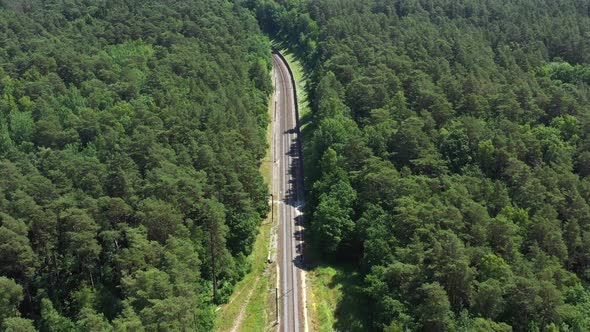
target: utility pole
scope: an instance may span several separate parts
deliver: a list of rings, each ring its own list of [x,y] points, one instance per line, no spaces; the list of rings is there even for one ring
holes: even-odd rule
[[[274,149],[274,153],[273,160],[274,158],[274,163],[278,162],[277,161],[276,155],[277,155],[276,137],[274,137],[273,138]],[[276,117],[277,109],[277,103],[275,99],[275,117],[274,115],[275,121],[275,127],[277,126],[277,115]],[[273,128],[273,133],[277,130],[275,129],[277,128]],[[274,134],[272,135],[274,136]]]
[[[278,291],[278,287],[275,287],[275,302],[276,310],[275,321],[275,325],[278,325],[279,321],[279,308]]]
[[[275,98],[274,116],[275,122],[275,126],[277,122],[277,101]],[[275,144],[274,151],[274,161],[276,164],[277,159],[276,158],[276,144]],[[275,142],[275,138],[273,136],[273,143],[275,143]],[[274,127],[273,130],[273,134],[275,130],[275,128]]]
[[[274,74],[274,82],[275,94],[274,107],[274,118],[276,122],[277,104],[277,99],[276,97],[278,93],[277,86],[277,73],[275,69]]]
[[[274,195],[275,194],[271,193],[271,224],[274,224]]]

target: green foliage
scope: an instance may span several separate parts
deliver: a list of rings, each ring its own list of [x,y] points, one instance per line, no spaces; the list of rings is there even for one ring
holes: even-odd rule
[[[41,300],[41,331],[54,331],[59,332],[74,331],[75,327],[74,323],[69,319],[61,315],[54,307],[50,299],[45,298]]]
[[[342,243],[350,240],[354,229],[354,223],[349,216],[352,212],[351,205],[355,196],[352,187],[346,183],[339,183],[332,186],[335,186],[330,193],[322,195],[313,217],[315,221],[312,231],[318,237],[316,241],[326,244],[322,248],[327,254],[334,254]]]
[[[19,317],[12,317],[4,320],[2,324],[2,331],[9,332],[33,332],[37,331],[34,326],[32,320],[26,319]]]
[[[0,277],[0,318],[0,322],[2,322],[6,319],[12,316],[16,316],[18,313],[18,307],[23,299],[23,290],[21,286],[17,284],[14,280],[4,277]]]
[[[85,308],[80,311],[76,325],[76,331],[90,331],[94,332],[105,331],[112,331],[112,328],[109,323],[105,318],[104,315],[96,313],[95,311],[89,308]]]
[[[180,235],[182,224],[182,215],[174,211],[174,207],[172,205],[165,202],[151,199],[148,199],[141,202],[138,209],[138,218],[143,225],[148,229],[148,239],[157,241],[163,243],[171,236]]]
[[[2,1],[0,9],[0,119],[0,211],[0,325],[3,331],[31,331],[36,327],[43,331],[211,331],[214,322],[213,279],[218,289],[217,303],[225,301],[248,267],[248,257],[261,220],[268,213],[267,188],[258,169],[266,150],[267,99],[272,89],[270,44],[257,25],[253,14],[238,4],[226,0],[204,1],[42,1]]]
[[[2,265],[0,268],[0,274],[19,280],[24,280],[31,277],[35,270],[36,260],[36,256],[31,247],[27,235],[27,227],[24,222],[13,218],[6,214],[0,212],[0,254]]]
[[[120,332],[127,331],[131,332],[135,332],[146,331],[139,317],[131,306],[127,304],[124,308],[120,316],[113,320],[113,327],[115,331]]]
[[[10,112],[10,128],[13,136],[13,140],[17,143],[30,142],[33,136],[34,130],[34,121],[31,112]]]
[[[421,304],[417,309],[419,326],[421,331],[452,331],[454,328],[450,307],[445,290],[437,283],[425,284],[418,288]]]

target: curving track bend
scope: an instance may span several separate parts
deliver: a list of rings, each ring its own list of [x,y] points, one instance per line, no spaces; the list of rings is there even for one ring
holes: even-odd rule
[[[287,65],[279,55],[273,53],[273,79],[275,87],[273,115],[272,138],[272,151],[274,160],[272,193],[278,208],[278,218],[279,222],[278,233],[279,295],[280,310],[279,325],[279,331],[303,331],[307,330],[305,322],[304,290],[302,289],[303,269],[303,235],[301,209],[303,198],[303,177],[301,164],[299,130],[295,104],[296,102],[292,77]]]

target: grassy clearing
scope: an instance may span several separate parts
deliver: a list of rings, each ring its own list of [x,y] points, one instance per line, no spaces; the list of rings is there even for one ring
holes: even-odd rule
[[[298,98],[299,114],[301,125],[301,131],[303,131],[309,123],[311,116],[311,109],[308,96],[307,83],[305,73],[302,64],[298,61],[293,53],[285,49],[281,49],[280,51],[286,59],[289,66],[293,74],[296,86]],[[279,45],[275,44],[275,48]]]
[[[251,271],[236,285],[235,290],[228,304],[223,305],[217,314],[215,331],[229,331],[234,325],[243,309],[245,313],[244,318],[237,331],[264,331],[274,323],[275,308],[269,304],[274,297],[274,293],[269,292],[269,288],[274,287],[275,266],[266,263],[270,243],[270,235],[274,225],[271,221],[271,214],[262,222],[251,254],[248,258],[251,265]],[[271,152],[268,148],[266,156],[261,162],[260,171],[266,183],[270,186],[272,178],[272,165]],[[267,141],[270,147],[272,135],[270,122],[267,132]],[[269,100],[269,115],[272,110],[272,100]],[[276,222],[276,207],[274,208]],[[244,304],[248,302],[244,309]]]
[[[245,318],[242,324],[240,331],[267,331],[272,326],[274,326],[276,310],[275,310],[274,291],[273,293],[276,277],[276,270],[274,265],[268,265],[268,273],[261,278],[246,310]]]
[[[321,266],[316,266],[307,273],[308,281],[311,287],[308,290],[308,307],[311,323],[310,330],[322,332],[333,331],[366,331],[368,326],[367,323],[368,312],[366,311],[367,306],[360,302],[363,297],[359,289],[362,279],[352,266],[333,266],[323,265]]]

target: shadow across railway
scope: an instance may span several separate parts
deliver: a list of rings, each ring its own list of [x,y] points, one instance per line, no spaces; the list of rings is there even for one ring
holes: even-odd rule
[[[287,206],[299,211],[300,214],[289,222],[293,222],[293,235],[297,242],[295,249],[296,251],[292,261],[296,267],[305,270],[306,266],[304,257],[305,243],[304,245],[305,233],[305,226],[303,214],[303,198],[304,194],[303,185],[302,159],[300,155],[299,143],[297,138],[295,138],[287,151],[286,155],[291,158],[287,169],[287,173],[289,176],[289,189],[285,194],[283,203]],[[283,135],[295,135],[299,133],[296,129],[291,129],[283,132]],[[295,227],[299,227],[299,229],[295,229]]]

